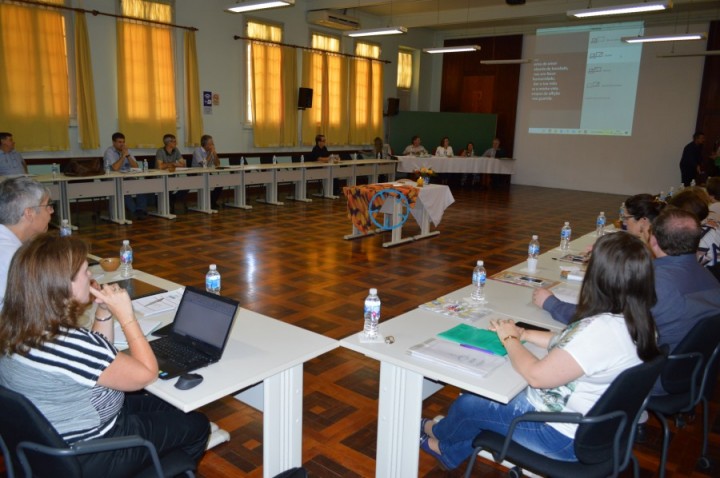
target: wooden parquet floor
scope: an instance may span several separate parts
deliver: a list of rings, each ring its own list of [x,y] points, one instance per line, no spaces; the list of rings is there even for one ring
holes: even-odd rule
[[[456,202],[445,212],[438,236],[388,249],[382,248],[383,235],[348,241],[342,238],[351,231],[344,200],[315,199],[312,203],[287,202],[281,207],[254,203],[252,210],[224,209],[214,216],[189,212],[172,221],[152,217],[128,226],[94,222],[89,212],[81,212],[79,235],[89,241],[93,253],[103,256],[117,255],[122,239],[129,238],[134,249],[135,267],[179,283],[201,286],[209,263],[217,263],[223,282],[222,294],[238,299],[243,307],[333,338],[342,338],[361,329],[363,300],[369,287],[376,287],[382,300],[384,318],[391,318],[469,283],[474,261],[483,258],[490,275],[524,259],[531,234],[539,234],[542,251],[556,246],[563,221],[570,221],[576,236],[592,231],[597,213],[602,210],[614,220],[624,196],[512,185],[501,189],[452,189]],[[303,462],[312,477],[374,477],[379,363],[341,348],[306,364],[304,376]],[[200,477],[262,477],[262,417],[259,412],[229,397],[202,408],[209,418],[231,432],[232,440],[206,453],[199,470]],[[695,461],[700,451],[700,419],[680,431],[671,445],[668,477],[720,476],[720,467],[704,472],[695,469]],[[659,455],[660,433],[651,418],[649,443],[637,447],[644,477],[654,476]],[[448,386],[424,402],[424,416],[444,413],[459,391]],[[420,477],[461,476],[461,472],[444,473],[429,456],[420,453]],[[718,406],[712,404],[711,456],[720,463],[720,422],[716,421]],[[505,474],[494,464],[480,460],[475,469],[478,476],[499,477]],[[416,234],[420,229],[409,219],[405,234]],[[248,198],[261,197],[262,189],[248,191]]]

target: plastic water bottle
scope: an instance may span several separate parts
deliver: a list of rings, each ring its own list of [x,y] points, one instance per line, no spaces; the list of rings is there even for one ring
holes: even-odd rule
[[[209,269],[205,277],[206,291],[219,295],[221,290],[221,276],[217,269],[216,264],[210,264]]]
[[[148,162],[146,158],[145,160],[144,158],[142,166],[143,172],[148,172],[149,168]]]
[[[72,230],[67,219],[63,219],[61,222],[60,231],[60,236],[63,237],[69,236],[72,234]]]
[[[122,278],[127,278],[131,277],[132,273],[133,251],[130,245],[129,240],[123,240],[122,246],[120,250],[120,274]]]
[[[474,287],[470,297],[475,301],[480,302],[485,302],[485,294],[484,289],[486,281],[486,271],[484,267],[484,263],[482,260],[478,260],[476,266],[473,271],[472,282]]]
[[[561,230],[560,250],[565,251],[569,251],[569,244],[571,240],[571,233],[572,233],[569,222],[567,220]]]
[[[540,246],[539,241],[537,235],[532,235],[532,237],[528,247],[528,259],[537,259],[539,255],[540,251]]]
[[[381,314],[381,301],[377,294],[377,288],[371,288],[367,297],[364,302],[364,336],[369,339],[375,339],[378,335],[378,326]]]
[[[105,175],[109,175],[111,172],[111,167],[109,165],[105,165]]]
[[[59,172],[59,168],[57,163],[52,163],[51,167],[51,171],[53,179],[56,179]]]
[[[625,217],[625,213],[626,209],[625,202],[622,202],[619,211],[619,223],[622,230],[626,230]]]
[[[304,155],[301,155],[300,160],[301,163],[304,163],[305,161]]]
[[[667,198],[666,196],[667,200],[668,200],[672,198],[674,194],[674,187],[671,186],[668,193]]]
[[[604,211],[601,211],[598,216],[596,220],[596,236],[600,237],[604,235],[605,231],[606,219]]]
[[[696,182],[695,179],[692,179],[690,183],[690,187],[694,187],[696,186]]]

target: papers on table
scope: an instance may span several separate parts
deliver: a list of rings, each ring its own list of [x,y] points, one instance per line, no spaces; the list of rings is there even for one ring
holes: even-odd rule
[[[136,299],[132,301],[134,310],[138,318],[155,315],[173,310],[178,306],[183,293],[183,288],[179,288],[179,289]]]
[[[445,297],[441,297],[421,305],[420,308],[428,310],[448,316],[460,319],[464,321],[472,323],[491,314],[491,310],[486,308],[485,304],[471,302],[463,300],[452,300]]]
[[[138,322],[144,335],[146,336],[159,327],[162,323],[160,320],[139,319]],[[120,324],[116,322],[114,326],[114,344],[127,345],[127,340]]]
[[[549,288],[558,284],[560,282],[545,278],[522,274],[506,270],[491,276],[491,279],[531,288]]]
[[[407,352],[412,356],[427,360],[447,366],[459,371],[471,374],[480,377],[485,377],[506,362],[506,358],[478,350],[465,347],[459,344],[443,340],[433,338],[410,348]]]
[[[465,324],[461,324],[437,335],[439,337],[454,342],[472,349],[481,351],[495,355],[503,356],[507,355],[506,349],[495,332],[487,329],[482,329]]]
[[[571,286],[566,284],[559,284],[551,289],[552,293],[561,301],[575,304],[578,304],[580,288]]]

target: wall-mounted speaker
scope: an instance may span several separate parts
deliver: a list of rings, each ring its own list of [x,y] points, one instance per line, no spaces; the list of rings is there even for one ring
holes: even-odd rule
[[[309,88],[301,87],[300,86],[298,94],[298,109],[312,108],[313,89]]]
[[[399,102],[400,102],[399,98],[392,98],[392,97],[387,99],[387,111],[386,116],[394,116],[398,114],[399,112]]]

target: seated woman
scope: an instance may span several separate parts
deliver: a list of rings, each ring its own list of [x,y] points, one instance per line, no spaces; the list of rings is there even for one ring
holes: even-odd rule
[[[471,157],[475,156],[474,148],[474,144],[472,142],[468,142],[470,143],[467,143],[466,147],[460,154],[461,157]]]
[[[326,139],[325,135],[319,134],[315,138],[315,145],[310,153],[307,157],[306,161],[313,162],[329,162],[330,154],[326,146]]]
[[[623,222],[628,232],[638,237],[648,245],[650,235],[651,223],[662,211],[665,207],[666,203],[649,194],[637,194],[626,199],[625,203],[625,211],[623,217]]]
[[[61,237],[44,233],[22,246],[16,253],[10,266],[8,286],[0,319],[0,384],[29,398],[68,444],[92,439],[139,435],[154,444],[160,457],[180,448],[198,463],[204,453],[210,430],[208,419],[199,412],[184,413],[159,399],[144,393],[128,394],[124,393],[140,390],[158,378],[157,361],[135,317],[128,293],[116,285],[104,285],[101,290],[92,280],[87,261],[88,246],[75,236]],[[86,476],[121,477],[133,476],[152,462],[143,448],[134,448],[117,452],[82,455],[78,457]],[[129,346],[129,353],[119,353],[113,344],[115,319],[123,330]],[[93,301],[97,304],[91,329],[83,327],[83,313]]]
[[[453,149],[450,145],[448,137],[443,137],[440,143],[435,152],[435,156],[450,157],[454,156]]]
[[[656,299],[650,250],[637,238],[628,234],[613,234],[601,237],[596,243],[581,290],[578,308],[572,323],[559,334],[524,329],[516,326],[512,320],[491,321],[491,330],[495,331],[506,349],[513,368],[526,379],[530,386],[506,405],[466,392],[451,405],[447,417],[436,422],[425,418],[421,423],[421,448],[433,456],[446,468],[454,469],[472,454],[474,437],[484,429],[506,434],[513,419],[529,411],[587,413],[614,379],[625,369],[651,359],[660,354],[655,339],[655,326],[650,310]],[[528,448],[559,460],[576,461],[573,444],[577,425],[571,424],[526,422],[516,428],[512,440]],[[523,345],[522,340],[548,349],[548,355],[539,360]]]
[[[408,155],[417,155],[415,156],[423,155],[427,155],[428,153],[426,149],[421,145],[421,140],[419,136],[416,135],[411,138],[411,144],[406,147],[403,152],[403,155],[407,156]]]

